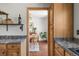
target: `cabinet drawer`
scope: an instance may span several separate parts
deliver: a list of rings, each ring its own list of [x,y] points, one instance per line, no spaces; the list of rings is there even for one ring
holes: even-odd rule
[[[7,47],[7,49],[20,49],[20,44],[8,44]]]
[[[6,44],[0,44],[0,49],[6,49]]]
[[[0,49],[0,56],[6,56],[6,50],[4,49]]]
[[[71,54],[69,52],[65,51],[65,56],[71,56]]]
[[[64,55],[64,49],[62,48],[57,44],[55,44],[55,50],[57,50],[63,57]]]
[[[7,56],[20,56],[20,50],[8,50],[7,52]]]

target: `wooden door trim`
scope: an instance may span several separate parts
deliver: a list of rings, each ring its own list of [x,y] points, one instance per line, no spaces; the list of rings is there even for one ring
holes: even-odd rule
[[[28,55],[29,51],[28,43],[29,41],[28,42],[29,37],[28,39],[29,35],[29,32],[28,34],[29,30],[29,26],[28,28],[29,20],[29,10],[48,10],[48,21],[49,19],[49,8],[47,7],[28,7],[27,10],[27,28],[26,26],[27,30],[27,38],[26,42],[27,40],[26,44],[27,48],[26,46],[26,52],[27,50],[26,54],[28,57],[29,53]],[[49,53],[50,48],[48,46],[48,57],[50,54],[49,55],[50,51]],[[49,42],[50,38],[48,41],[48,44],[50,44],[50,40]],[[51,52],[52,52],[52,51],[51,50]]]
[[[49,48],[48,52],[49,50],[49,56],[54,56],[54,4],[51,4],[49,8],[49,13],[48,17],[49,15],[48,20],[49,18],[48,23],[48,33],[49,31],[48,35],[48,39],[50,39],[49,42],[51,43],[47,44],[50,46],[48,46]],[[50,25],[51,27],[51,21],[49,20],[52,20],[52,31],[51,31],[50,32],[51,28]],[[51,34],[50,33],[52,32],[52,39],[51,38]],[[50,15],[51,14],[53,15]]]
[[[26,21],[27,25],[26,26],[27,30],[27,34],[26,45],[26,56],[28,56],[28,47],[29,49],[28,44],[28,35],[29,37],[28,32],[29,30],[28,27],[29,22],[28,24],[29,20],[28,22],[29,18],[29,9],[27,9],[27,23]]]

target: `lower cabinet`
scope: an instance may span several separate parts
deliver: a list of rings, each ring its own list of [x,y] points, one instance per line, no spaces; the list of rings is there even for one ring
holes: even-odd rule
[[[55,42],[54,51],[54,55],[57,56],[71,56],[71,54],[69,52],[64,50],[61,46],[56,43]]]
[[[56,49],[55,52],[55,56],[61,56],[61,55]]]
[[[6,56],[6,49],[0,49],[0,56]]]
[[[7,44],[0,44],[0,56],[20,56],[21,55],[20,44],[21,43],[9,43]]]
[[[69,52],[65,51],[65,56],[71,56],[71,54]]]
[[[0,56],[6,56],[6,50],[7,52],[6,48],[6,45],[4,44],[0,44]]]
[[[55,54],[54,52],[55,56],[64,56],[64,49],[59,46],[59,45],[55,43]]]
[[[17,50],[8,50],[7,52],[7,56],[20,56],[20,52]]]

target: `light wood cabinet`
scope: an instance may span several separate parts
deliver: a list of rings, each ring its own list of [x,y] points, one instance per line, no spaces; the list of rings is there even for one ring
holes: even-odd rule
[[[16,50],[12,49],[13,50],[8,50],[7,52],[7,56],[20,56],[20,50]]]
[[[55,50],[54,55],[57,56],[72,56],[70,52],[67,51],[58,44],[56,42],[55,45],[54,52]]]
[[[55,50],[55,56],[61,56],[61,54],[57,51],[59,50]]]
[[[6,45],[4,44],[0,44],[0,56],[6,56],[6,50],[7,52],[6,48]]]
[[[52,12],[50,11],[51,12],[49,17],[51,16],[52,13],[52,18],[50,18],[52,20],[51,22],[49,21],[49,24],[48,25],[49,25],[49,29],[50,31],[49,32],[51,32],[51,33],[49,33],[49,36],[51,36],[51,37],[48,38],[51,39],[51,37],[53,38],[54,37],[54,38],[68,38],[69,39],[69,38],[73,38],[73,4],[70,3],[54,3],[54,4],[51,4],[52,7],[54,8],[51,8],[52,9]],[[68,55],[67,52],[65,52],[65,50],[60,46],[56,44],[55,44],[54,39],[52,39],[50,42],[52,41],[53,44],[52,44],[52,47],[51,47],[52,49],[51,49],[52,51],[51,52],[52,52],[52,55],[61,55],[61,56]],[[53,25],[53,27],[50,26]],[[54,33],[53,35],[51,33]],[[52,28],[52,29],[51,29]],[[53,31],[53,32],[52,32]],[[52,35],[52,36],[51,35]]]
[[[64,49],[62,48],[57,44],[55,44],[55,49],[62,55],[64,55]]]
[[[55,43],[55,49],[54,47],[55,51],[55,56],[58,56],[56,55],[60,56],[64,56],[64,49],[62,47]]]
[[[0,49],[0,56],[6,56],[6,49]]]
[[[9,43],[11,44],[7,44],[7,55],[10,56],[20,56],[21,53],[19,52],[21,51],[20,48],[20,44],[16,43],[17,44],[13,43]]]
[[[71,54],[67,51],[65,51],[65,56],[71,56]]]
[[[21,43],[9,43],[7,44],[0,44],[0,56],[20,56],[21,55],[20,44]]]
[[[19,51],[20,47],[20,44],[17,43],[15,44],[10,43],[12,44],[7,44],[7,49],[16,49],[14,50],[18,49]]]
[[[0,44],[0,49],[6,49],[6,44]]]
[[[72,38],[73,36],[73,4],[67,3],[55,3],[54,6],[54,37],[58,37],[61,38],[59,37],[66,38]]]

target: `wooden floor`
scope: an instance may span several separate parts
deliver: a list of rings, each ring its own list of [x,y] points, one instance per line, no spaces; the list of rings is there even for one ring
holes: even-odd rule
[[[45,41],[41,41],[40,43],[39,41],[40,51],[36,52],[29,52],[29,56],[48,56],[48,49],[47,42]]]

